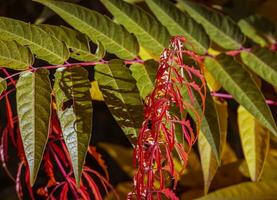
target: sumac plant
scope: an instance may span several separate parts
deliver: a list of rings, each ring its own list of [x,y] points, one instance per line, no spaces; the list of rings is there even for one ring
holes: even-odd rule
[[[3,169],[14,183],[18,199],[136,199],[140,200],[165,199],[238,199],[276,199],[277,184],[276,180],[277,154],[276,100],[277,74],[276,32],[274,23],[250,9],[235,15],[241,9],[239,1],[208,1],[204,4],[186,0],[171,1],[167,0],[100,0],[84,6],[82,1],[67,2],[55,0],[35,0],[30,4],[44,10],[34,24],[2,16],[0,18],[0,64],[1,138],[0,155]],[[93,146],[94,136],[102,132],[94,132],[97,105],[94,101],[103,101],[119,127],[118,136],[123,133],[133,148],[107,143]],[[97,147],[104,149],[131,179],[113,184],[114,177],[109,174],[111,167]],[[55,25],[46,23],[49,18],[59,19]],[[250,1],[245,1],[245,5],[249,7]],[[265,5],[257,3],[256,7]]]

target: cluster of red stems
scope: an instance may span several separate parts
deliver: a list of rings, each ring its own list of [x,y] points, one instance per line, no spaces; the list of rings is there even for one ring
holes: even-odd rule
[[[137,144],[134,151],[135,164],[138,168],[137,172],[134,178],[134,191],[129,194],[129,199],[142,199],[149,200],[156,199],[161,200],[163,195],[172,200],[178,199],[174,192],[170,188],[175,189],[178,179],[178,173],[174,167],[173,154],[175,150],[185,169],[188,158],[188,153],[195,142],[197,138],[205,108],[206,90],[206,85],[203,73],[203,66],[201,57],[188,50],[184,50],[183,45],[187,42],[184,37],[177,36],[171,39],[170,46],[164,50],[160,58],[159,66],[156,77],[156,81],[154,90],[146,99],[144,114],[145,119],[140,130]],[[190,120],[186,118],[186,112],[190,112],[193,115],[196,122],[196,132],[192,127]],[[195,109],[195,94],[199,95],[201,102],[201,111]],[[178,141],[176,136],[178,125],[180,128],[181,138],[185,138],[184,142]],[[184,63],[184,57],[191,59],[194,64],[190,66]],[[195,64],[199,66],[199,70],[194,66]],[[188,100],[183,96],[188,95]]]
[[[178,171],[175,168],[173,158],[174,153],[179,156],[180,160],[185,168],[187,163],[188,153],[195,142],[197,138],[202,118],[205,108],[206,85],[203,73],[202,58],[190,51],[184,49],[183,45],[187,42],[184,37],[176,36],[171,39],[169,48],[166,48],[161,55],[154,91],[145,99],[144,121],[140,130],[137,142],[134,151],[134,164],[137,169],[134,179],[134,190],[128,194],[128,199],[150,200],[155,199],[162,199],[162,195],[170,199],[178,199],[173,191],[177,185],[178,175],[184,170]],[[52,112],[51,123],[51,127],[49,133],[49,141],[45,150],[42,165],[43,172],[47,178],[38,181],[41,186],[30,187],[29,177],[30,175],[19,130],[18,119],[14,113],[8,95],[12,90],[3,93],[0,99],[5,99],[6,103],[6,126],[3,130],[1,141],[0,152],[3,167],[12,180],[16,183],[16,189],[19,199],[27,198],[34,199],[38,196],[50,199],[91,199],[92,195],[97,200],[103,199],[103,192],[113,191],[116,198],[118,197],[109,182],[109,177],[107,167],[100,154],[97,152],[95,147],[89,146],[88,155],[95,160],[101,168],[101,172],[92,169],[87,165],[84,166],[82,176],[81,186],[78,188],[74,178],[69,155],[67,151],[56,112]],[[15,157],[10,156],[8,145],[13,145],[12,149],[17,149],[18,165],[16,175],[9,170],[9,162],[14,160]],[[201,107],[200,111],[194,108],[195,99],[194,94],[199,95],[201,100]],[[2,70],[9,78],[8,86],[15,86],[16,81],[3,67]],[[188,110],[194,117],[196,124],[196,128],[194,129],[189,119],[185,118]],[[190,58],[199,68],[185,64],[183,58]],[[180,134],[184,141],[179,141],[176,136],[178,125],[180,128]],[[184,91],[189,98],[184,100]]]

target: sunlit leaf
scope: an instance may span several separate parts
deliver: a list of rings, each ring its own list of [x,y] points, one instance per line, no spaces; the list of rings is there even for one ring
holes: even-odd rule
[[[81,6],[74,4],[65,2],[48,0],[33,0],[39,2],[51,9],[59,15],[68,23],[76,29],[85,34],[94,42],[101,41],[107,51],[114,54],[123,59],[132,59],[136,57],[138,53],[138,44],[135,37],[126,31],[123,27],[118,25],[113,22],[107,17],[97,12]]]
[[[71,158],[73,168],[76,181],[78,185],[80,184],[81,174],[87,151],[90,140],[92,129],[92,107],[90,91],[91,84],[88,78],[88,73],[83,67],[75,66],[77,67],[65,68],[60,68],[56,70],[55,76],[54,93],[56,98],[57,106],[57,111],[63,133],[63,137]]]
[[[140,93],[140,95],[143,99],[152,92],[155,86],[155,83],[156,75],[158,67],[158,63],[153,60],[147,60],[149,61],[145,61],[144,64],[136,63],[132,64],[130,68],[132,75],[135,79],[136,80],[136,84]]]
[[[238,26],[229,17],[224,15],[209,8],[201,4],[186,0],[178,0],[188,14],[204,27],[207,33],[210,37],[212,41],[213,41],[220,46],[224,48],[229,50],[233,50],[241,48],[244,42],[245,38],[241,32]]]
[[[34,61],[34,58],[32,54],[28,48],[20,45],[17,43],[13,41],[1,41],[0,39],[0,66],[7,67],[5,68],[10,68],[16,70],[24,70],[28,69],[28,67],[32,65]]]
[[[270,135],[269,131],[258,122],[244,107],[240,106],[238,110],[238,124],[240,135],[243,150],[244,154],[250,173],[252,181],[258,181],[261,176],[266,158],[269,147]]]
[[[221,84],[217,81],[214,78],[210,72],[205,68],[204,75],[205,75],[205,79],[210,90],[213,91],[217,91],[221,88]]]
[[[140,98],[135,79],[131,75],[130,70],[124,65],[123,61],[117,60],[112,60],[107,64],[100,64],[95,66],[95,78],[97,81],[104,98],[105,102],[113,116],[128,138],[132,144],[135,144],[138,129],[140,128],[143,120],[143,104]]]
[[[66,47],[63,43],[47,33],[37,26],[31,25],[22,21],[17,20],[3,17],[0,17],[0,39],[9,41],[14,40],[18,43],[24,46],[28,46],[35,55],[39,58],[48,62],[52,64],[62,64],[68,59],[69,53]]]
[[[98,61],[102,59],[104,57],[105,53],[103,46],[99,44],[97,49],[94,54],[91,51],[88,38],[83,34],[72,29],[68,28],[64,26],[58,26],[42,24],[40,27],[61,41],[65,42],[66,46],[71,50],[70,56],[75,59],[77,60],[84,61]]]
[[[251,51],[244,51],[240,53],[243,62],[252,70],[261,77],[265,80],[270,83],[275,87],[277,87],[277,81],[276,83],[277,77],[277,53],[273,52],[266,48],[262,48],[256,47],[257,48],[252,48]]]
[[[159,56],[162,52],[164,48],[168,46],[170,36],[166,28],[162,26],[158,20],[157,20],[145,11],[134,5],[127,3],[122,0],[100,0],[105,6],[113,15],[118,23],[122,24],[128,31],[135,34],[141,46],[148,51],[153,54]]]
[[[26,157],[30,171],[30,181],[31,185],[33,185],[39,170],[40,164],[42,160],[44,150],[47,142],[48,136],[48,131],[50,119],[51,109],[51,86],[50,81],[48,77],[49,73],[48,70],[42,68],[37,70],[34,72],[23,72],[20,77],[16,85],[16,92],[17,112],[18,114],[20,131]]]
[[[174,4],[168,1],[160,0],[146,0],[146,2],[149,7],[161,23],[167,28],[169,32],[172,36],[179,35],[183,35],[187,40],[187,44],[184,44],[186,48],[195,52],[199,54],[205,54],[209,46],[210,41],[203,27],[177,8],[176,8]]]
[[[4,81],[4,79],[0,77],[0,96],[2,93],[3,92],[7,89],[7,84],[5,79]]]
[[[254,183],[256,182],[248,182],[242,183],[224,188],[211,193],[208,195],[201,198],[197,198],[197,200],[223,200],[221,199],[228,200],[261,200],[261,199],[266,200],[272,200],[276,198],[277,183],[274,179],[273,181],[265,181]]]
[[[264,125],[274,134],[277,135],[277,129],[272,115],[268,106],[265,102],[265,98],[248,73],[239,62],[235,61],[233,57],[222,54],[214,58],[207,57],[205,60],[205,65],[215,78],[215,79],[219,81],[226,91],[228,92],[256,118]]]

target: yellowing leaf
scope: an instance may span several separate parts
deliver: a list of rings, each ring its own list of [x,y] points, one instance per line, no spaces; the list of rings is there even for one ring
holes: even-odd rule
[[[275,180],[271,180],[273,181],[264,181],[255,183],[251,182],[248,182],[242,183],[224,188],[211,193],[208,195],[201,198],[197,198],[196,200],[272,200],[276,199],[277,183]]]
[[[97,81],[92,81],[91,83],[91,87],[90,91],[92,100],[100,101],[104,101],[102,93],[99,88],[98,83]]]
[[[133,165],[133,149],[131,148],[127,148],[119,145],[113,144],[100,143],[99,146],[105,150],[118,164],[130,177],[133,177],[135,173],[135,171]]]
[[[244,154],[249,170],[251,179],[255,181],[259,180],[260,176],[261,176],[264,165],[269,147],[270,135],[269,131],[260,124],[244,107],[240,106],[238,110],[238,123],[240,132],[240,136],[243,150]]]
[[[200,154],[202,170],[203,171],[204,185],[204,193],[207,194],[211,183],[213,178],[215,175],[218,168],[218,164],[215,156],[212,151],[211,147],[204,135],[203,135],[201,131],[199,137],[198,142],[198,146]],[[227,103],[225,102],[222,103],[218,101],[215,102],[215,103],[218,114],[220,129],[220,149],[219,147],[220,153],[220,158],[222,155],[222,150],[224,146],[226,141],[227,129],[227,120],[228,116],[227,109]]]

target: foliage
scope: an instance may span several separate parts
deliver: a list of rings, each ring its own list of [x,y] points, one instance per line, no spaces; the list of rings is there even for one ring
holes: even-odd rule
[[[33,0],[47,8],[38,19],[37,25],[6,17],[0,17],[0,99],[5,105],[5,112],[1,112],[5,119],[0,148],[1,159],[6,173],[15,181],[18,198],[81,199],[123,199],[190,199],[198,197],[203,200],[208,199],[272,199],[277,190],[275,166],[276,162],[277,129],[273,111],[277,103],[265,98],[266,92],[263,87],[270,88],[273,94],[277,76],[277,48],[275,25],[266,18],[256,15],[238,19],[227,15],[229,7],[221,9],[188,0],[178,0],[177,4],[164,0],[125,1],[121,0],[99,0],[108,11],[110,16],[74,3],[52,0]],[[92,100],[104,101],[113,117],[134,148],[126,149],[110,144],[100,144],[133,180],[118,184],[115,188],[109,183],[110,179],[106,163],[96,149],[90,143],[94,122],[92,122],[94,110]],[[72,27],[38,23],[56,14]],[[18,158],[18,168],[15,176],[10,170],[9,148],[14,148]],[[232,149],[231,141],[240,142],[245,162],[239,159],[237,149]],[[16,91],[16,103],[12,105],[13,99],[11,94]],[[90,160],[98,164],[95,169],[90,166]],[[199,155],[192,146],[197,142]],[[46,174],[46,179],[40,177],[41,170]],[[45,67],[45,61],[51,65]],[[131,167],[130,159],[134,161]]]

